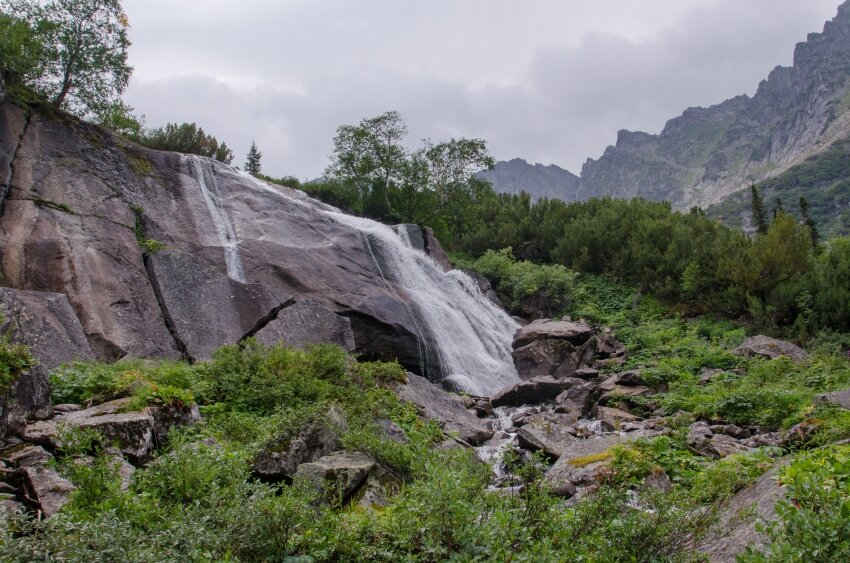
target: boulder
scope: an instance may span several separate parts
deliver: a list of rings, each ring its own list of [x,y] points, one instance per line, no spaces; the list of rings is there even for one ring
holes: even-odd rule
[[[401,443],[407,443],[409,440],[404,430],[397,424],[388,418],[381,417],[374,420],[374,421],[384,438]]]
[[[583,381],[572,378],[568,378],[557,380],[549,376],[541,376],[509,386],[497,392],[491,399],[492,407],[509,406],[519,406],[533,404],[538,404],[555,399],[560,393],[575,386],[577,381],[583,384]]]
[[[604,359],[615,357],[621,357],[626,355],[626,347],[621,343],[612,335],[606,333],[597,338],[597,347],[596,354],[600,357]]]
[[[326,502],[336,505],[342,504],[358,487],[376,465],[376,460],[367,454],[359,452],[334,452],[312,462],[304,463],[299,466],[294,478],[309,484],[316,489]]]
[[[266,444],[252,462],[252,470],[255,475],[266,480],[277,481],[285,479],[291,479],[302,464],[314,461],[334,451],[339,449],[341,436],[348,428],[347,420],[342,412],[333,405],[318,419],[309,423],[294,436],[287,434]]]
[[[25,440],[55,448],[62,446],[60,433],[63,425],[84,429],[93,429],[100,433],[108,443],[117,443],[123,453],[136,463],[146,460],[155,446],[156,425],[154,417],[150,412],[141,411],[133,412],[122,412],[127,406],[129,399],[120,399],[86,409],[57,416],[48,421],[40,421],[26,426],[23,435]]]
[[[330,343],[338,345],[347,351],[352,352],[355,348],[354,336],[350,319],[338,315],[317,301],[307,299],[298,302],[281,310],[278,315],[255,334],[256,339],[264,344],[271,345],[282,342],[289,346],[303,348],[310,344]]]
[[[196,360],[209,359],[218,347],[235,342],[256,332],[274,318],[290,297],[277,297],[262,285],[242,283],[231,278],[217,267],[201,258],[184,252],[165,250],[148,257],[147,264],[156,293],[166,313],[166,319],[174,335],[190,359]]]
[[[596,418],[602,421],[611,423],[615,428],[619,426],[620,423],[625,422],[629,422],[639,420],[639,417],[620,409],[610,407],[600,406],[596,410]]]
[[[568,377],[575,369],[575,361],[572,356],[576,349],[569,342],[562,340],[538,340],[516,349],[512,353],[514,364],[521,379],[527,380],[539,376],[554,375],[557,371]],[[567,365],[562,367],[566,361]]]
[[[2,459],[12,466],[17,468],[26,467],[37,465],[45,465],[54,457],[40,446],[23,443],[4,452]]]
[[[557,414],[544,412],[529,417],[524,421],[523,425],[517,433],[517,439],[520,446],[533,451],[541,451],[550,458],[557,459],[563,454],[568,445],[577,439],[569,432],[571,423],[576,422],[577,418],[566,414]]]
[[[780,468],[776,467],[763,475],[753,484],[739,491],[720,507],[717,529],[708,542],[698,549],[714,563],[732,563],[748,546],[758,549],[764,546],[768,540],[765,534],[758,530],[760,526],[770,523],[776,516],[775,505],[785,497],[785,488],[777,484],[776,477]]]
[[[532,322],[520,328],[514,339],[514,348],[518,348],[539,340],[564,340],[575,346],[581,346],[590,339],[594,332],[592,327],[582,321],[556,321],[541,319]]]
[[[836,391],[834,392],[816,395],[814,398],[815,403],[835,405],[844,409],[850,409],[850,390],[846,390],[842,391]]]
[[[63,363],[74,359],[91,360],[93,355],[80,322],[67,298],[61,294],[0,288],[0,314],[4,321],[0,327],[0,334],[9,338],[11,342],[29,346],[30,352],[37,364],[24,372],[0,398],[0,438],[22,429],[28,419],[47,418],[51,413],[48,371]]]
[[[644,386],[633,386],[615,385],[614,387],[606,391],[600,396],[599,401],[600,404],[604,405],[613,399],[621,397],[627,398],[632,397],[645,396],[651,393],[651,389]]]
[[[572,376],[588,380],[596,379],[599,375],[599,370],[594,368],[588,367],[583,367],[576,370]]]
[[[29,497],[37,502],[44,517],[49,517],[60,511],[69,501],[71,495],[75,488],[71,482],[61,476],[54,470],[44,465],[33,465],[21,468],[24,478],[24,485]]]
[[[195,404],[171,404],[167,405],[148,407],[142,410],[154,419],[154,436],[156,445],[161,446],[166,443],[168,432],[173,428],[179,426],[185,426],[195,424],[201,420],[199,407]]]
[[[646,384],[641,376],[641,370],[631,370],[613,374],[607,378],[600,384],[599,389],[603,391],[607,391],[612,390],[618,386],[642,386]]]
[[[581,413],[585,413],[589,412],[591,405],[591,399],[595,389],[594,384],[577,378],[560,379],[563,383],[571,383],[570,386],[556,397],[555,402],[556,406],[566,405],[570,402],[579,408]]]
[[[576,440],[568,444],[563,453],[545,475],[545,481],[551,489],[554,494],[561,496],[569,496],[574,493],[576,486],[592,484],[595,480],[596,472],[613,458],[613,446],[627,442],[624,438],[617,436],[605,436]]]
[[[809,355],[803,349],[792,343],[776,339],[762,335],[752,337],[748,338],[738,347],[733,350],[734,354],[747,357],[761,357],[769,359],[774,359],[781,356],[785,356],[795,361],[801,361],[806,359]]]
[[[492,436],[493,431],[488,429],[475,414],[470,413],[461,403],[441,388],[422,377],[408,373],[407,382],[398,384],[395,389],[396,395],[402,400],[412,403],[417,406],[422,416],[427,419],[436,420],[446,433],[456,433],[460,439],[473,445],[481,444]]]
[[[688,446],[698,454],[716,459],[722,458],[731,455],[745,452],[751,449],[731,436],[724,434],[715,434],[706,422],[695,422],[689,429],[687,441]]]

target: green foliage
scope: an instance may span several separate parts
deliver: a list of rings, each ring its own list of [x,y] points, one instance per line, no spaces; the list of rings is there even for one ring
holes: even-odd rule
[[[38,55],[34,71],[23,73],[24,83],[49,99],[55,108],[65,108],[81,116],[96,115],[107,112],[127,86],[132,70],[127,64],[127,50],[130,43],[127,36],[129,24],[119,0],[54,0],[44,3],[21,0],[6,0],[3,5],[4,14],[22,18],[35,33],[35,40],[42,48],[29,51]]]
[[[763,554],[751,549],[742,560],[747,561],[843,561],[850,558],[850,446],[835,446],[802,455],[782,471],[779,481],[787,487],[787,499],[777,504],[778,522],[768,527],[768,535],[772,541]]]
[[[36,365],[36,360],[32,357],[28,346],[21,344],[15,344],[10,341],[11,334],[7,332],[0,337],[0,393],[5,393],[18,379],[23,372]],[[0,324],[4,324],[4,319],[2,313],[0,313]]]
[[[40,37],[46,30],[43,23],[34,25],[20,18],[15,14],[0,12],[0,81],[7,87],[20,85],[34,79],[39,74],[39,66],[42,62],[44,46]]]
[[[475,261],[470,261],[466,266],[490,279],[508,309],[515,313],[533,317],[553,316],[566,311],[571,302],[571,294],[577,275],[562,266],[556,265],[539,265],[526,261],[518,261],[514,258],[511,247],[498,251],[489,251]]]
[[[141,206],[135,205],[129,206],[133,212],[135,217],[134,226],[134,233],[138,244],[143,253],[147,255],[156,253],[166,248],[165,244],[160,241],[146,237],[144,226],[144,210]],[[150,166],[147,160],[142,161],[146,163]],[[134,159],[130,162],[136,162]]]
[[[245,167],[245,171],[254,176],[260,176],[262,171],[261,162],[262,154],[258,149],[255,142],[253,141],[246,158]]]
[[[156,150],[179,152],[198,155],[217,160],[229,165],[233,159],[233,153],[226,143],[221,143],[213,136],[208,134],[195,123],[169,123],[162,127],[146,131],[144,130],[138,131],[136,135],[131,136],[132,139],[149,148]]]

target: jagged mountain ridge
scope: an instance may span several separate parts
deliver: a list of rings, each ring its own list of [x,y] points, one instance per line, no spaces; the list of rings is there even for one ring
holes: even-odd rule
[[[671,201],[676,208],[685,209],[695,205],[707,207],[752,184],[778,175],[807,158],[826,150],[835,142],[850,136],[850,5],[850,0],[839,6],[836,18],[826,23],[821,33],[813,33],[795,48],[793,66],[775,68],[752,97],[741,95],[707,108],[690,108],[680,116],[670,120],[658,135],[620,130],[616,145],[608,147],[600,158],[587,160],[583,166],[576,191],[563,189],[561,199],[573,201],[605,196]],[[551,197],[548,183],[540,182],[538,173],[530,168],[520,177],[519,168],[499,162],[493,171],[482,176],[492,181],[496,191],[513,193],[522,188],[534,197]],[[512,170],[512,177],[503,173],[505,169]]]
[[[499,161],[492,169],[479,173],[478,177],[488,181],[502,193],[518,194],[524,191],[528,193],[534,201],[540,198],[555,198],[570,201],[574,200],[580,187],[580,178],[574,174],[556,165],[531,164],[521,158],[516,158],[509,161]]]

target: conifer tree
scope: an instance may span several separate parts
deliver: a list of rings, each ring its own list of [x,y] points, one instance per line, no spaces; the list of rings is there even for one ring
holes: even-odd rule
[[[261,162],[262,154],[258,149],[255,142],[252,139],[252,144],[247,155],[245,165],[245,170],[253,176],[257,176],[261,174]]]
[[[751,189],[752,215],[754,225],[758,234],[766,234],[768,229],[768,225],[766,213],[763,200],[760,195],[756,186],[752,184]]]
[[[813,247],[817,247],[819,240],[819,234],[814,221],[809,214],[809,205],[806,199],[801,196],[799,200],[799,208],[803,222],[809,229]]]

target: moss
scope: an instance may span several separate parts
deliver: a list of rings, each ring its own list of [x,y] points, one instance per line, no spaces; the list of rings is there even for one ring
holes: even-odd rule
[[[614,452],[613,448],[611,448],[599,453],[579,457],[569,460],[569,464],[575,467],[581,468],[594,463],[611,459],[614,457]]]
[[[32,199],[34,204],[40,207],[44,207],[71,214],[76,214],[69,205],[65,203],[57,202],[35,196]]]
[[[139,155],[128,154],[128,157],[131,169],[134,173],[136,175],[140,177],[152,177],[154,172],[154,168],[152,163],[148,159],[143,156]]]
[[[135,215],[134,232],[138,244],[144,255],[150,255],[165,249],[166,245],[160,241],[145,236],[143,220],[144,210],[141,206],[131,203],[130,208]]]

